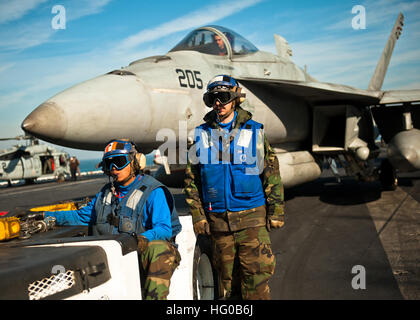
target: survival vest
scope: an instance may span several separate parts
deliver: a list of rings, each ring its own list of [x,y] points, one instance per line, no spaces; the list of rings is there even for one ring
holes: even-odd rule
[[[229,133],[219,128],[212,128],[206,123],[196,128],[195,137],[195,161],[199,162],[204,208],[208,212],[218,212],[247,210],[261,206],[265,204],[265,197],[260,176],[264,167],[264,136],[263,125],[250,119],[240,126],[239,130],[235,128]]]
[[[92,231],[93,235],[117,234],[122,233],[134,233],[139,234],[146,231],[143,226],[143,210],[147,199],[151,192],[157,188],[161,187],[164,191],[171,213],[172,238],[170,239],[174,242],[176,236],[181,230],[181,226],[175,206],[174,199],[168,188],[152,177],[144,174],[139,181],[135,182],[124,198],[118,203],[116,197],[112,195],[111,184],[105,185],[99,193],[95,204],[96,218],[96,222],[92,227]]]

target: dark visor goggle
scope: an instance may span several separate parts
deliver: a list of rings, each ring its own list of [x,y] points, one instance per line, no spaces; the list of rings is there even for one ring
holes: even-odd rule
[[[213,91],[211,92],[206,92],[203,96],[204,103],[209,107],[211,107],[215,104],[217,100],[222,104],[226,104],[232,101],[233,100],[238,96],[236,92],[226,91]]]
[[[103,169],[106,171],[111,171],[114,166],[117,170],[121,170],[125,168],[130,162],[127,155],[125,154],[123,155],[117,155],[113,156],[103,159]]]

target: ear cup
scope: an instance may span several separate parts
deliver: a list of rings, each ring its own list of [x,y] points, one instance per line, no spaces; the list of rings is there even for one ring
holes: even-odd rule
[[[241,87],[237,87],[236,91],[238,95],[238,98],[236,100],[237,104],[240,104],[244,102],[245,100],[245,95],[246,97],[245,93],[241,93],[242,89]]]
[[[102,161],[96,165],[96,168],[100,168],[104,174],[109,175],[110,175],[110,172],[106,170],[104,163],[104,161]]]
[[[146,166],[146,158],[144,154],[142,153],[136,153],[135,158],[136,158],[136,162],[138,163],[140,170],[143,170]]]

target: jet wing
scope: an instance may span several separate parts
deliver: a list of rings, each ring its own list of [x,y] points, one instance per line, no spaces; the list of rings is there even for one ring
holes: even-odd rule
[[[256,78],[244,78],[238,77],[237,79],[246,87],[251,89],[256,86],[270,88],[279,92],[303,98],[304,100],[313,105],[346,104],[350,103],[356,105],[364,106],[371,105],[375,105],[379,104],[382,95],[382,91],[370,91],[359,89],[344,85],[328,83],[318,82],[288,81],[284,80],[260,79]]]
[[[416,102],[420,102],[420,90],[416,89],[417,90],[394,90],[384,91],[382,97],[380,101],[380,104],[392,104],[397,103]]]

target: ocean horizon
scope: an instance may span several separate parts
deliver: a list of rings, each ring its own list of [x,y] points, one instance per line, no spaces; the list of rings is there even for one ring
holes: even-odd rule
[[[85,172],[101,170],[100,168],[96,168],[96,166],[100,161],[101,163],[101,159],[79,159],[80,164],[79,166],[80,172]]]
[[[102,159],[79,159],[80,164],[79,166],[80,172],[85,172],[101,170],[100,168],[96,168],[96,166],[100,161],[101,163]],[[147,166],[153,165],[154,154],[147,154],[146,157],[146,162]]]

